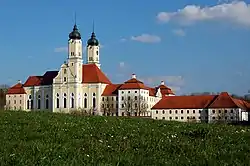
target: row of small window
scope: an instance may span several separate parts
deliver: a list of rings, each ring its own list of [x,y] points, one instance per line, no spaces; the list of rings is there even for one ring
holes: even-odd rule
[[[64,98],[63,101],[63,108],[67,108],[67,98]],[[60,100],[58,97],[56,100],[56,108],[60,108]],[[93,108],[96,108],[96,98],[93,98],[92,100],[92,104]],[[71,106],[69,107],[74,108],[75,107],[74,104],[75,101],[74,98],[71,98]],[[84,108],[87,108],[88,104],[87,103],[87,98],[84,98],[84,102],[83,105],[84,103]]]
[[[12,95],[9,95],[9,99],[11,96]],[[16,96],[17,95],[14,95],[14,99]],[[22,95],[19,96],[22,97]]]
[[[148,94],[150,92],[146,91],[141,91],[141,93]],[[124,91],[121,91],[122,94],[124,94]],[[134,92],[135,93],[137,93],[136,89]],[[131,93],[131,91],[128,91],[128,93]]]
[[[58,99],[60,97],[59,93],[57,93],[56,96]],[[74,97],[74,93],[71,93],[71,97]],[[93,93],[92,96],[95,97],[96,95],[96,93]],[[63,96],[66,97],[67,95],[68,94],[64,93]],[[84,97],[87,97],[87,93],[86,94],[85,92]]]
[[[41,97],[41,95],[38,95],[37,98],[40,99]],[[29,95],[29,99],[32,99],[32,97],[33,96]],[[47,98],[49,98],[49,95],[44,96]]]
[[[168,110],[168,113],[171,114],[172,114],[172,110]],[[182,114],[185,112],[182,110],[180,110],[180,113]],[[165,114],[165,110],[162,110],[162,114]],[[175,114],[178,114],[178,110],[175,110]],[[189,110],[186,111],[188,115],[190,112]],[[193,110],[194,115],[196,112],[196,110]],[[156,111],[156,114],[160,113],[158,112],[160,111]],[[201,113],[201,110],[199,110],[199,113]]]
[[[118,97],[111,97],[111,101],[114,101],[115,98],[117,102],[118,101]],[[109,101],[109,97],[106,97],[106,101]],[[105,97],[104,98],[103,96],[102,101],[105,101]]]
[[[218,113],[224,113],[228,113],[230,111],[228,110],[224,110],[225,111],[223,112],[223,110],[219,110],[218,109]],[[216,112],[216,110],[212,110],[212,113],[215,114]],[[230,110],[231,113],[234,113],[234,110]]]
[[[124,91],[121,91],[122,94],[124,94]],[[134,93],[137,93],[137,91],[134,91]],[[129,94],[131,91],[128,91]]]
[[[180,119],[183,120],[185,118],[183,117],[169,117],[169,120],[175,119],[176,120]],[[197,118],[193,117],[187,117],[188,120],[191,119],[195,120]],[[164,120],[167,118],[163,117],[161,118]],[[158,117],[155,117],[155,119],[158,119]],[[201,119],[201,117],[198,117],[198,119]],[[207,120],[207,117],[206,118]]]
[[[138,104],[136,103],[132,104],[128,103],[127,104],[126,108],[132,108],[133,104],[134,106],[134,108],[138,108]],[[140,105],[141,109],[148,108],[148,104],[144,103],[143,103]],[[125,108],[125,104],[121,104],[121,107],[124,108]]]
[[[107,104],[102,104],[102,108],[114,108],[114,104]],[[115,104],[116,106],[116,108],[118,108],[118,104]]]
[[[75,52],[71,52],[70,55],[73,56],[75,55]],[[81,56],[81,52],[78,52],[78,56]],[[77,56],[77,55],[76,54],[76,56]]]
[[[27,109],[34,109],[34,105],[33,100],[27,100]],[[37,108],[35,109],[41,109],[41,101],[39,98],[37,101]],[[45,109],[49,109],[49,99],[46,99],[45,102]]]

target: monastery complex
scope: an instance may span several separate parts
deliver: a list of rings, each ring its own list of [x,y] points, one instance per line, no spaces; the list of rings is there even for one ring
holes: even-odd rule
[[[136,78],[136,74],[132,74],[131,78],[120,84],[113,84],[105,74],[101,71],[100,54],[100,46],[94,31],[86,44],[87,50],[87,61],[83,63],[83,45],[80,33],[75,23],[72,31],[69,35],[68,42],[68,54],[67,61],[61,65],[59,71],[47,71],[41,76],[29,76],[27,80],[23,83],[19,82],[15,85],[8,89],[6,97],[6,109],[11,110],[36,111],[43,110],[54,112],[60,112],[69,113],[72,111],[85,111],[95,115],[126,116],[147,116],[154,119],[184,121],[212,122],[217,120],[234,121],[248,121],[250,105],[247,101],[232,98],[227,92],[223,92],[218,95],[194,96],[176,96],[171,89],[164,84],[164,81],[159,82],[159,86],[155,87],[149,87]]]

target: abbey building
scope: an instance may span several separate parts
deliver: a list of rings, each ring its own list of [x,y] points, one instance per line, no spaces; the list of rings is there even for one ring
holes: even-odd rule
[[[132,74],[131,78],[120,84],[113,84],[101,70],[100,55],[100,46],[98,41],[94,32],[92,34],[86,45],[87,53],[87,61],[83,62],[83,44],[81,39],[81,35],[76,25],[74,25],[73,30],[69,35],[68,44],[68,55],[67,60],[63,63],[58,71],[48,71],[40,76],[29,76],[27,80],[23,83],[19,82],[15,85],[8,89],[6,97],[6,110],[15,110],[34,111],[45,110],[53,112],[62,112],[69,113],[72,111],[84,111],[92,114],[99,115],[128,116],[149,116],[154,119],[182,121],[184,122],[188,121],[211,122],[219,120],[228,121],[249,121],[250,102],[231,97],[226,91],[218,95],[194,96],[175,96],[171,89],[165,85],[163,80],[157,87],[150,87],[146,85],[141,81],[137,79],[135,74]]]
[[[6,97],[6,109],[31,111],[34,110],[49,110],[53,112],[68,112],[78,110],[82,110],[91,111],[95,114],[101,115],[104,114],[109,114],[121,116],[130,114],[149,116],[151,108],[162,98],[162,95],[174,95],[170,88],[166,87],[163,82],[157,87],[153,88],[145,86],[142,81],[137,80],[134,73],[130,79],[121,84],[113,84],[101,70],[100,55],[100,46],[98,41],[94,32],[92,34],[86,45],[87,49],[87,61],[83,62],[83,44],[81,39],[81,35],[76,25],[74,25],[73,30],[69,35],[68,44],[68,57],[64,64],[62,64],[59,71],[47,71],[41,76],[30,76],[23,84],[19,82],[8,90]]]

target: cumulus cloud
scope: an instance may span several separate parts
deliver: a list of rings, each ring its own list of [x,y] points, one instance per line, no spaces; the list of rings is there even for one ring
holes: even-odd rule
[[[54,52],[60,53],[61,52],[68,52],[68,47],[58,47],[54,49]]]
[[[133,36],[132,35],[131,40],[145,43],[157,43],[161,41],[161,38],[159,36],[147,34],[143,34],[138,36]]]
[[[183,37],[184,36],[186,36],[186,34],[184,30],[182,29],[175,29],[172,31],[175,35]]]
[[[220,1],[218,5],[207,7],[203,7],[195,5],[188,5],[183,8],[178,10],[174,12],[162,12],[158,13],[157,18],[157,20],[163,23],[166,23],[170,21],[175,21],[183,25],[190,25],[196,22],[207,21],[215,21],[213,20],[221,21],[225,21],[233,23],[244,26],[250,27],[250,5],[243,1],[222,2]]]

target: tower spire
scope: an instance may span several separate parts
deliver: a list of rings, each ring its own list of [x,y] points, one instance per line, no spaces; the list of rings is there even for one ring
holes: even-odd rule
[[[76,11],[74,14],[74,20],[75,18],[74,22],[75,20],[75,26],[76,24]]]

